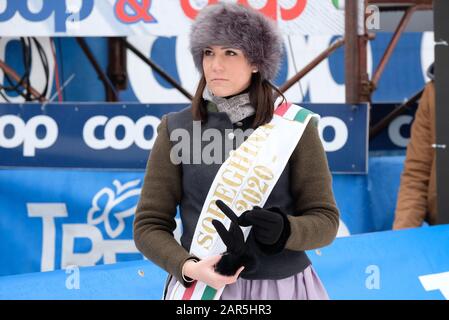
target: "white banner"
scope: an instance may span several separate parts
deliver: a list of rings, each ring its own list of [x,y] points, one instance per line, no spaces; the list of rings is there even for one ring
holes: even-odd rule
[[[298,34],[317,35],[329,34],[340,35],[344,33],[344,7],[336,0],[0,0],[0,37],[30,36],[127,36],[138,35],[175,36],[188,33],[190,25],[200,10],[206,6],[219,2],[237,2],[254,8],[276,21],[284,33],[288,35]]]

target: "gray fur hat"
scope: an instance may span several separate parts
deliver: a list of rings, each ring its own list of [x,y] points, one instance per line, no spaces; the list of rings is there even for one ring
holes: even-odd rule
[[[261,13],[256,10],[234,3],[221,3],[208,6],[200,11],[196,19],[191,26],[190,39],[190,50],[192,54],[196,68],[203,74],[202,61],[204,48],[213,45],[229,46],[242,50],[249,62],[257,67],[260,73],[262,78],[270,81],[274,79],[279,71],[283,49],[283,40],[280,32],[275,22],[266,17]]]

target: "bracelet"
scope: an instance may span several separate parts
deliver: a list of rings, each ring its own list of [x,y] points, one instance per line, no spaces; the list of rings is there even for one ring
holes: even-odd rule
[[[181,271],[183,272],[181,272],[183,280],[188,283],[194,282],[195,280],[185,276],[183,270]],[[192,260],[196,263],[200,261],[199,260],[195,258],[190,258],[186,260],[186,262],[190,260]]]

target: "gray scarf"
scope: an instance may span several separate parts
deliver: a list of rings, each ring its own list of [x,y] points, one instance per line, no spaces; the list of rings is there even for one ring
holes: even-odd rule
[[[222,97],[215,96],[206,86],[203,92],[202,96],[204,100],[209,101],[215,104],[219,112],[226,112],[232,123],[235,123],[251,115],[255,114],[255,110],[253,106],[251,106],[249,97],[249,93],[243,93],[232,97],[227,99]]]

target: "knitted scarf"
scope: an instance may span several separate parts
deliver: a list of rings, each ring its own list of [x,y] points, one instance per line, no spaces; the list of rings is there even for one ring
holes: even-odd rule
[[[220,97],[213,95],[206,85],[202,96],[204,100],[211,102],[217,107],[217,111],[226,113],[230,119],[233,124],[251,115],[255,114],[255,108],[250,104],[249,93],[247,92],[235,95],[228,98]]]

